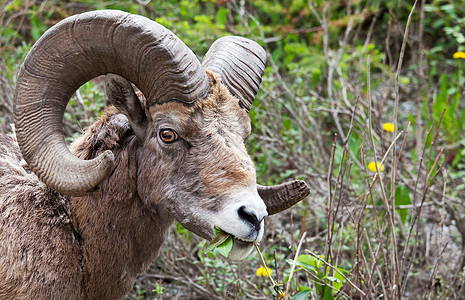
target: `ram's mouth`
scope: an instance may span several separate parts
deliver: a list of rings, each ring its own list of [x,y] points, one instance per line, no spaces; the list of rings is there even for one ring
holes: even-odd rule
[[[233,246],[228,256],[229,259],[234,260],[242,260],[246,258],[253,250],[254,248],[254,244],[256,241],[245,240],[235,237],[233,237]]]
[[[241,246],[252,245],[255,241],[243,239],[240,238],[231,234],[230,235],[232,238],[234,242],[235,243],[236,243]]]
[[[242,260],[246,258],[250,253],[253,249],[256,240],[243,239],[226,232],[219,228],[215,226],[215,230],[216,236],[212,240],[207,248],[207,252],[212,250],[217,247],[221,254],[233,260]]]
[[[238,243],[240,245],[253,245],[253,243],[257,242],[256,240],[252,240],[248,239],[240,238],[232,234],[227,232],[216,226],[215,227],[215,231],[216,235],[215,239],[220,236],[220,237],[223,236],[225,237],[222,239],[226,240],[228,238],[226,237],[231,237],[234,242],[234,243]]]

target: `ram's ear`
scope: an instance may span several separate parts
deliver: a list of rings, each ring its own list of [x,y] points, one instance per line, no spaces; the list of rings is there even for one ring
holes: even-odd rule
[[[147,119],[143,105],[134,90],[131,83],[123,77],[115,74],[107,74],[105,77],[105,90],[108,100],[122,113],[129,119],[132,128],[136,135],[143,140],[145,138],[147,126]]]
[[[263,186],[257,185],[257,189],[260,196],[263,200],[267,208],[268,214],[271,215],[278,213],[291,207],[302,200],[310,194],[310,189],[304,181],[297,180],[274,186]]]

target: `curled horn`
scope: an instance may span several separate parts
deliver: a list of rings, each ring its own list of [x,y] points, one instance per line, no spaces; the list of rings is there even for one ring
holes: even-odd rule
[[[72,94],[84,83],[97,76],[109,73],[118,74],[135,84],[144,94],[149,101],[147,106],[174,100],[189,103],[205,96],[209,89],[208,79],[199,62],[191,50],[170,31],[147,18],[119,11],[103,10],[73,16],[65,19],[48,30],[36,43],[27,56],[19,72],[15,93],[14,109],[16,136],[25,160],[42,181],[57,191],[69,195],[82,195],[92,190],[114,170],[114,156],[109,150],[92,160],[86,161],[76,158],[66,146],[62,126],[64,110]]]
[[[239,105],[249,111],[259,88],[264,71],[266,60],[266,52],[259,44],[246,38],[234,36],[226,36],[215,41],[203,59],[202,66],[206,69],[214,72],[220,75],[223,83],[227,86],[231,94],[239,98]],[[257,185],[258,192],[267,207],[269,215],[275,214],[289,208],[309,195],[310,191],[305,182],[301,181],[293,181],[279,185],[266,187]]]
[[[227,36],[219,39],[214,42],[206,54],[202,62],[203,67],[220,75],[223,83],[227,86],[231,94],[235,96],[239,99],[240,106],[249,111],[254,100],[255,96],[258,91],[265,68],[266,58],[266,52],[260,45],[253,41],[242,37],[234,36]]]
[[[310,190],[304,181],[297,180],[274,186],[269,186],[269,187],[257,185],[258,192],[267,207],[268,214],[271,215],[278,213],[291,207],[306,197],[310,194]]]

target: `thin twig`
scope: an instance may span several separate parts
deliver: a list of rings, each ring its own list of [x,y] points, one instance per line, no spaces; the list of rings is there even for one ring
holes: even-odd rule
[[[366,293],[361,290],[358,286],[353,283],[341,272],[335,267],[331,265],[331,264],[327,262],[322,258],[311,251],[307,249],[305,251],[309,253],[311,255],[324,263],[324,264],[332,269],[342,276],[348,283],[360,293],[364,296],[366,296]]]
[[[408,38],[408,34],[411,21],[417,2],[417,0],[415,1],[409,14],[405,28],[401,49],[397,68],[395,78],[395,100],[393,117],[394,129],[395,131],[398,127],[397,117],[398,115],[398,108],[400,95],[399,92],[399,77],[401,70],[405,53],[405,49]],[[398,255],[396,247],[393,253],[395,256],[394,260],[396,269],[395,275],[397,290],[397,298],[401,300],[402,296],[402,285],[400,275],[400,269]],[[396,152],[396,148],[394,147],[392,152],[393,154],[391,185],[392,208],[394,212],[394,199],[396,184],[395,186],[396,179],[397,167]],[[393,240],[393,247],[396,246],[395,242]],[[394,140],[394,134],[393,137]]]
[[[426,194],[428,189],[428,185],[427,183],[431,175],[433,170],[438,162],[439,158],[442,154],[443,149],[440,149],[440,153],[437,155],[432,167],[430,169],[424,180],[422,198],[419,209],[416,212],[412,220],[405,248],[404,249],[401,262],[403,266],[406,256],[407,245],[410,243],[409,242],[415,223],[420,217],[423,205],[426,198]],[[417,229],[414,246],[412,258],[404,271],[404,279],[402,283],[400,293],[405,289],[408,278],[408,272],[410,269],[413,262],[415,255],[417,247],[417,241],[419,232],[419,228],[420,222],[417,222]],[[431,142],[430,149],[430,156],[432,153],[433,147],[436,142],[438,138],[438,134],[440,126],[442,123],[445,112],[448,106],[449,96],[446,101],[445,106],[442,112],[440,119],[436,128],[436,132]],[[422,167],[422,162],[424,158],[427,145],[427,141],[431,133],[433,126],[431,126],[428,132],[424,147],[420,161],[419,171],[418,172],[419,174]],[[419,175],[418,175],[416,184],[415,189],[415,193],[419,179]],[[428,168],[431,160],[430,157],[428,163]],[[414,199],[417,198],[415,194]],[[415,207],[415,200],[413,203]]]
[[[444,233],[444,226],[445,204],[445,196],[446,192],[447,180],[446,170],[442,168],[443,182],[443,190],[441,202],[441,219],[440,223],[441,229],[438,245],[441,250],[438,253],[435,259],[435,264],[430,279],[430,286],[425,290],[425,294],[429,289],[430,291],[428,298],[431,300],[434,289],[433,289],[441,256],[447,248],[448,242],[444,243],[445,238]]]
[[[336,147],[336,134],[334,134],[334,138],[332,148],[330,165],[328,171],[327,181],[328,189],[328,201],[327,216],[328,228],[326,246],[327,244],[327,255],[328,259],[332,260],[332,241],[333,233],[330,229],[332,228],[331,224],[333,224],[333,216],[332,212],[333,208],[333,194],[332,187],[331,183],[333,174],[334,163]]]
[[[373,156],[375,165],[376,173],[378,176],[383,202],[386,208],[390,230],[391,240],[390,238],[391,246],[391,255],[394,263],[391,265],[392,269],[392,273],[391,278],[396,278],[399,271],[398,265],[397,252],[397,240],[395,230],[395,226],[393,214],[395,213],[391,210],[387,195],[385,189],[382,176],[379,176],[380,172],[379,167],[380,169],[381,165],[378,166],[378,162],[376,152],[376,148],[373,135],[372,118],[372,100],[371,95],[370,62],[370,56],[368,56],[367,63],[367,93],[369,108],[369,134],[373,152]],[[391,144],[394,150],[395,148],[395,142]],[[398,128],[394,125],[394,132]],[[395,173],[395,168],[391,171]]]
[[[298,256],[300,252],[301,246],[305,237],[307,233],[308,232],[304,232],[299,242],[294,259],[293,263],[291,267],[289,278],[285,289],[285,299],[289,299],[289,291],[291,282],[296,265]]]

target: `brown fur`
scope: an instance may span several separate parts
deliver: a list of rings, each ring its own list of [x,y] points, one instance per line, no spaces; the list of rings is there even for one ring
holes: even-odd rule
[[[63,290],[62,299],[76,299],[75,293],[80,290],[80,285],[82,280],[81,263],[82,258],[79,241],[79,235],[74,229],[71,219],[70,203],[67,197],[62,196],[49,189],[32,174],[24,169],[21,165],[21,158],[19,150],[13,139],[8,136],[0,135],[0,267],[0,299],[52,299],[57,297],[53,292],[66,286]]]
[[[80,158],[89,159],[108,149],[113,151],[116,161],[116,169],[99,187],[97,191],[85,197],[65,197],[47,188],[23,163],[18,147],[12,137],[0,135],[0,299],[118,299],[129,291],[137,274],[145,270],[157,255],[167,229],[175,218],[187,228],[206,238],[211,238],[213,233],[195,219],[197,207],[215,213],[225,205],[224,199],[236,190],[255,183],[255,171],[244,145],[250,132],[250,121],[246,112],[239,108],[238,100],[230,95],[215,75],[209,74],[212,90],[207,98],[188,107],[176,101],[154,106],[148,110],[149,126],[145,140],[136,137],[129,124],[129,120],[114,108],[108,109],[103,117],[90,127],[70,148]],[[163,144],[158,138],[158,131],[165,126],[175,129],[182,139],[172,144]]]

